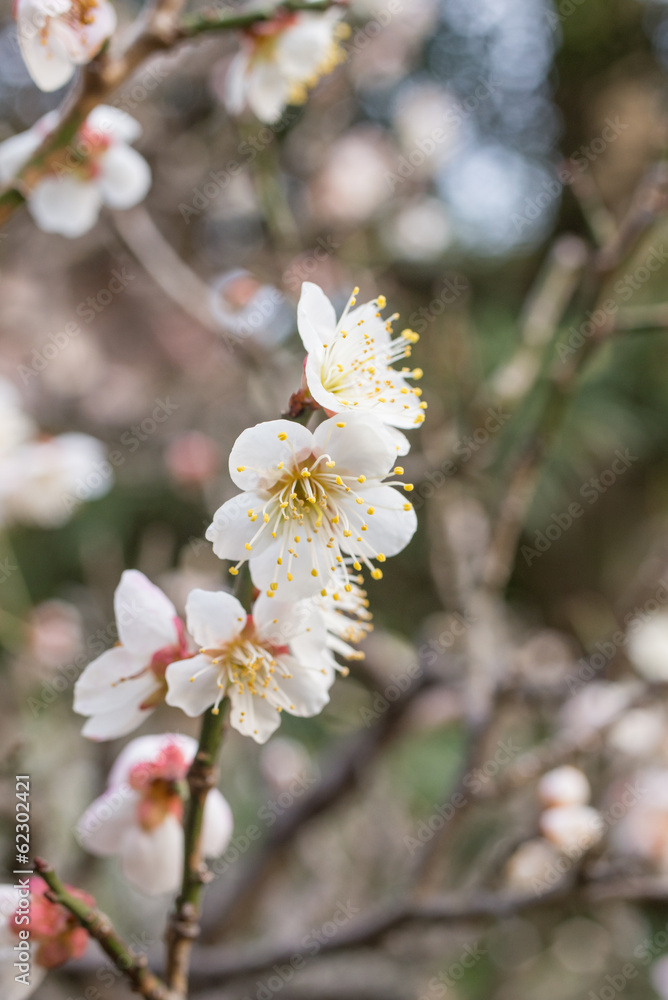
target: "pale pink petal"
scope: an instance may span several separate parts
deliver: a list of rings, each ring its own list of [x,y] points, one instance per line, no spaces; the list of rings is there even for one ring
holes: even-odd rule
[[[154,709],[141,709],[133,705],[116,708],[104,713],[100,713],[89,718],[82,729],[82,735],[92,740],[103,741],[119,738],[128,734],[142,724]]]
[[[131,143],[135,142],[142,134],[142,128],[137,120],[121,109],[108,105],[98,105],[91,112],[86,120],[86,126],[92,131],[107,137],[116,142]]]
[[[162,733],[155,735],[148,735],[135,738],[126,745],[117,758],[110,772],[108,783],[110,789],[128,782],[131,771],[136,765],[146,763],[158,762],[167,747],[176,746],[181,752],[185,763],[188,767],[194,758],[198,743],[192,738],[186,735],[178,733]]]
[[[111,855],[120,851],[125,834],[128,828],[136,823],[137,806],[140,800],[138,794],[125,784],[117,788],[111,788],[93,802],[80,819],[76,829],[77,839],[83,848],[93,854],[101,856]]]
[[[134,657],[123,647],[115,647],[102,654],[88,665],[76,682],[74,689],[74,711],[83,715],[92,715],[131,705],[139,706],[154,688],[156,683],[154,675],[149,671],[136,676],[146,666]]]
[[[183,866],[183,829],[177,818],[169,814],[164,822],[149,833],[138,827],[129,827],[124,837],[121,853],[123,872],[128,879],[148,895],[156,895],[178,891],[181,882]]]
[[[142,573],[136,570],[125,570],[115,593],[114,604],[116,620],[120,642],[136,658],[148,665],[154,653],[166,646],[176,644],[178,640],[176,609],[168,597]]]

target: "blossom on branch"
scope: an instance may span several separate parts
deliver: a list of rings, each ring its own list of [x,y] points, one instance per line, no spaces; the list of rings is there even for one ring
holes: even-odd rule
[[[263,744],[279,726],[282,711],[301,717],[316,716],[329,701],[329,691],[335,675],[334,662],[328,648],[324,624],[316,609],[307,602],[285,603],[271,601],[264,595],[259,595],[249,616],[235,597],[225,592],[209,592],[197,589],[190,593],[186,607],[188,627],[200,646],[200,652],[190,660],[171,664],[167,671],[167,704],[181,708],[188,716],[197,717],[212,706],[216,714],[223,698],[228,697],[231,704],[230,722],[235,729]]]
[[[77,68],[90,62],[114,32],[117,21],[115,9],[107,0],[15,0],[14,8],[19,46],[27,68],[33,80],[40,89],[48,92],[57,90],[71,80]]]
[[[240,565],[248,559],[252,580],[259,589],[282,600],[296,600],[320,592],[323,597],[336,571],[345,575],[344,591],[351,594],[349,563],[357,574],[365,564],[374,579],[382,577],[382,570],[371,561],[381,562],[404,549],[417,529],[414,507],[392,486],[399,485],[408,492],[414,488],[409,484],[383,482],[392,469],[396,452],[384,426],[369,414],[350,414],[345,421],[335,417],[321,423],[313,433],[301,425],[287,420],[268,421],[243,431],[232,448],[229,461],[230,474],[236,485],[245,491],[218,509],[206,534],[217,556],[237,562],[230,572],[235,576]],[[397,466],[393,471],[400,475],[404,470]]]
[[[119,855],[125,877],[147,894],[154,895],[175,891],[180,887],[183,870],[184,833],[182,824],[187,773],[197,750],[196,740],[180,734],[163,734],[136,738],[123,749],[111,771],[107,789],[85,812],[77,826],[78,837],[83,847],[94,854],[102,856]],[[204,807],[201,847],[203,857],[218,857],[226,848],[233,833],[233,818],[228,803],[216,788],[209,790]]]
[[[88,933],[64,907],[51,901],[46,897],[47,887],[41,878],[29,878],[29,886],[27,890],[8,885],[0,885],[0,994],[3,1000],[24,1000],[37,988],[47,971],[59,967],[69,960],[80,958],[86,950],[89,938]],[[91,896],[68,885],[69,893],[91,907],[96,903]]]
[[[243,32],[241,48],[233,60],[228,71],[226,101],[229,112],[239,115],[247,104],[259,120],[270,124],[278,121],[286,105],[303,103],[320,78],[328,74],[346,58],[339,40],[348,36],[348,26],[341,23],[342,12],[332,9],[323,13],[279,11],[271,20],[256,22]]]
[[[114,598],[115,615],[120,643],[91,662],[76,682],[74,693],[74,711],[90,717],[82,729],[83,735],[96,740],[109,740],[125,735],[138,727],[164,698],[167,689],[165,672],[168,665],[189,655],[188,642],[184,627],[172,603],[162,591],[137,570],[128,570],[123,573]]]
[[[332,304],[319,286],[304,281],[298,309],[299,332],[308,354],[305,369],[305,378],[312,397],[329,413],[369,411],[391,428],[413,429],[423,422],[426,403],[421,401],[421,389],[411,385],[409,380],[420,379],[422,371],[404,366],[400,371],[392,367],[395,362],[411,356],[411,347],[420,337],[407,328],[398,337],[392,338],[392,323],[396,316],[383,320],[381,312],[387,302],[383,296],[356,307],[356,296],[359,290],[355,289],[339,321]],[[399,454],[406,454],[410,448],[406,437],[398,431],[394,431]]]
[[[94,226],[103,205],[119,210],[131,208],[143,200],[151,186],[151,171],[143,157],[129,145],[141,135],[141,128],[136,120],[126,113],[112,106],[100,105],[92,111],[68,148],[64,150],[62,162],[54,157],[36,183],[26,191],[28,208],[35,222],[43,231],[73,238],[81,236]],[[28,131],[11,137],[0,144],[0,182],[9,185],[57,124],[58,116],[52,112],[43,117]]]

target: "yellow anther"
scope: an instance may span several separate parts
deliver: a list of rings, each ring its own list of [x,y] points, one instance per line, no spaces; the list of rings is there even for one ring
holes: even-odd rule
[[[361,571],[361,567],[362,568],[360,563],[356,561],[356,562],[353,563],[353,568],[357,571]]]
[[[319,576],[318,575],[318,572],[315,568],[311,570],[311,575],[315,577]]]
[[[383,575],[382,571],[378,568],[374,568],[375,569],[371,572],[371,576],[374,580],[378,580],[382,579]]]
[[[293,578],[292,574],[291,573],[287,573],[287,578],[288,582],[292,582]]]
[[[230,567],[229,569],[229,573],[234,576],[238,575],[239,570],[235,567]]]
[[[336,425],[339,428],[343,428],[346,426],[346,422],[340,421],[342,422],[337,422]]]
[[[394,474],[399,475],[403,475],[404,473],[404,468],[400,466],[396,466],[393,471]]]
[[[382,294],[377,297],[376,301],[379,308],[382,309],[386,307],[387,303],[386,297]]]
[[[276,591],[278,588],[278,584],[277,582],[273,582],[270,584],[270,588],[272,591]]]
[[[421,368],[417,368],[413,370],[412,374],[412,378],[417,379],[421,379],[423,376],[423,371]]]
[[[405,503],[403,506],[403,510],[405,511],[409,511],[412,509],[412,505],[409,503]]]
[[[245,542],[245,548],[247,551],[251,551],[252,549],[252,548],[251,544],[247,542],[246,544]]]
[[[408,492],[413,491],[414,487],[413,484],[407,483],[403,485],[403,489]]]
[[[367,514],[372,515],[375,513],[375,508],[371,507],[370,506],[367,510]]]
[[[282,441],[288,440],[287,439],[287,433],[283,432],[282,432],[278,434],[278,439]]]
[[[376,557],[376,559],[380,562],[385,562],[386,560],[386,556],[382,553],[378,553]]]
[[[245,471],[245,466],[238,466],[237,469],[238,472],[242,472]]]
[[[357,480],[359,483],[363,483],[366,481],[366,477],[364,475],[360,475],[357,479]]]

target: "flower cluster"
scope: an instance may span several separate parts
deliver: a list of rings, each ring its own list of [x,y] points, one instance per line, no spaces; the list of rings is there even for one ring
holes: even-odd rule
[[[103,205],[116,209],[128,209],[143,201],[151,185],[151,171],[143,157],[129,145],[141,135],[141,128],[136,120],[120,109],[100,104],[91,112],[69,147],[65,163],[54,160],[52,167],[45,171],[27,193],[27,204],[34,221],[43,231],[73,238],[81,236],[94,226]],[[50,111],[29,130],[11,137],[0,144],[0,182],[9,183],[27,162],[57,125],[58,114]]]
[[[114,597],[118,644],[89,663],[75,685],[74,710],[87,717],[82,734],[97,741],[123,737],[138,727],[163,702],[192,718],[219,713],[223,700],[229,701],[231,726],[261,744],[280,726],[282,712],[306,718],[322,712],[337,673],[348,671],[337,659],[354,660],[363,655],[356,647],[371,630],[371,617],[363,573],[380,580],[383,563],[407,545],[416,530],[416,514],[408,498],[413,487],[399,478],[405,470],[394,463],[410,446],[401,430],[421,424],[425,406],[412,382],[421,372],[393,367],[395,360],[407,357],[418,336],[407,330],[398,338],[391,337],[392,320],[382,320],[383,297],[356,307],[354,294],[339,321],[320,288],[305,285],[299,307],[299,330],[308,352],[301,395],[309,398],[308,413],[321,409],[321,420],[313,430],[289,418],[267,421],[242,431],[230,452],[230,477],[242,492],[219,507],[206,534],[217,556],[232,561],[231,576],[249,573],[252,595],[245,605],[228,591],[191,590],[186,602],[184,623],[168,597],[138,570],[125,570]],[[107,790],[88,810],[79,824],[80,842],[95,854],[119,854],[125,875],[146,892],[175,891],[182,872],[184,779],[197,747],[187,736],[140,737],[124,749],[112,771]],[[224,850],[233,829],[226,802],[217,791],[206,798],[202,853],[212,857]]]
[[[19,395],[12,383],[0,379],[0,524],[20,522],[48,528],[58,527],[67,522],[80,501],[76,494],[77,488],[105,459],[104,445],[96,439],[83,433],[67,433],[56,436],[41,435],[22,407]],[[112,482],[107,477],[86,491],[86,498],[92,500],[107,492]]]

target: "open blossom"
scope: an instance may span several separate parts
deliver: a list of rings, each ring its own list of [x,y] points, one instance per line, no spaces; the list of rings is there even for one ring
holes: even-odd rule
[[[79,821],[77,831],[82,846],[93,854],[104,856],[119,855],[125,876],[147,894],[153,895],[177,891],[182,880],[184,837],[182,822],[184,809],[183,794],[187,773],[197,750],[196,741],[179,733],[135,738],[119,755],[110,774],[108,787],[104,794],[95,800]],[[233,819],[229,806],[218,789],[211,789],[207,796],[203,815],[202,852],[204,857],[216,857],[223,853],[232,835]]]
[[[164,698],[167,689],[165,674],[167,666],[175,660],[182,660],[189,655],[185,629],[172,603],[162,591],[137,570],[126,570],[115,592],[114,606],[120,644],[105,652],[90,663],[76,682],[74,693],[74,711],[90,717],[83,728],[83,735],[95,740],[109,740],[125,735],[138,727]]]
[[[9,885],[0,885],[0,994],[3,1000],[20,1000],[30,995],[43,979],[47,971],[83,955],[87,947],[89,937],[87,932],[65,908],[48,900],[45,895],[47,887],[41,878],[29,878],[29,890],[21,890]],[[20,979],[22,970],[13,963],[22,963],[22,954],[15,949],[23,942],[29,954],[29,971],[26,978]],[[91,906],[95,905],[94,898],[68,885],[68,891],[75,897]]]
[[[276,123],[286,105],[304,103],[309,90],[325,75],[331,72],[346,57],[338,41],[348,33],[347,26],[340,24],[341,13],[333,9],[323,13],[281,11],[273,18],[253,24],[243,34],[241,48],[231,63],[228,75],[226,101],[229,111],[239,115],[247,104],[259,119],[268,123]]]
[[[558,806],[583,805],[589,802],[591,795],[591,789],[587,778],[581,770],[570,765],[565,765],[545,773],[541,778],[538,784],[538,795],[543,805],[547,807]]]
[[[114,8],[107,0],[15,0],[14,8],[20,50],[30,75],[39,88],[44,91],[55,91],[71,80],[77,67],[88,63],[99,51],[104,43],[115,31],[117,20]]]
[[[281,603],[260,595],[254,605],[252,615],[248,615],[238,600],[226,592],[209,592],[195,589],[189,596],[186,608],[188,628],[200,646],[200,652],[190,660],[171,664],[167,670],[167,702],[193,717],[199,716],[211,706],[216,713],[223,698],[228,696],[231,706],[230,722],[235,729],[263,744],[280,724],[280,713],[284,710],[295,716],[310,717],[318,714],[329,700],[329,690],[335,675],[333,660],[326,643],[325,628],[319,615],[309,602]]]
[[[376,580],[383,572],[371,564],[402,551],[416,530],[416,511],[392,485],[402,485],[407,492],[413,489],[411,484],[382,482],[391,471],[396,452],[382,425],[369,414],[352,414],[345,420],[332,418],[321,423],[313,433],[293,421],[281,420],[265,422],[243,431],[233,446],[229,461],[231,478],[245,492],[223,504],[206,533],[218,557],[238,562],[230,571],[233,575],[247,559],[255,586],[283,600],[299,599],[324,591],[337,570],[349,576],[348,561],[357,574],[365,564]],[[346,581],[343,589],[350,594],[353,583]],[[393,471],[400,475],[404,470],[397,466]]]
[[[426,404],[420,400],[421,389],[412,386],[409,380],[420,379],[422,371],[405,366],[400,371],[391,366],[397,361],[410,357],[411,347],[420,337],[408,328],[397,337],[392,338],[392,322],[396,317],[385,320],[380,313],[386,303],[383,296],[356,307],[356,288],[338,322],[334,308],[320,287],[304,281],[298,309],[299,332],[308,354],[305,369],[306,382],[313,398],[329,413],[370,411],[382,422],[392,428],[413,428],[423,423]],[[399,454],[407,453],[409,445],[405,435],[394,431]]]
[[[101,105],[91,112],[72,143],[72,153],[66,164],[56,165],[31,188],[27,195],[28,208],[36,224],[44,231],[73,238],[81,236],[94,226],[103,204],[115,210],[131,208],[144,199],[151,185],[151,171],[143,157],[129,145],[141,135],[141,128],[136,120],[117,108]],[[50,113],[41,119],[28,131],[11,137],[0,144],[0,182],[9,184],[56,125],[58,114]]]
[[[78,433],[67,433],[58,436],[38,438],[21,443],[5,458],[0,460],[0,510],[5,520],[36,525],[46,528],[56,528],[66,523],[83,500],[94,500],[107,493],[112,483],[111,474],[101,475],[99,470],[106,465],[106,450],[102,443],[89,435]]]

